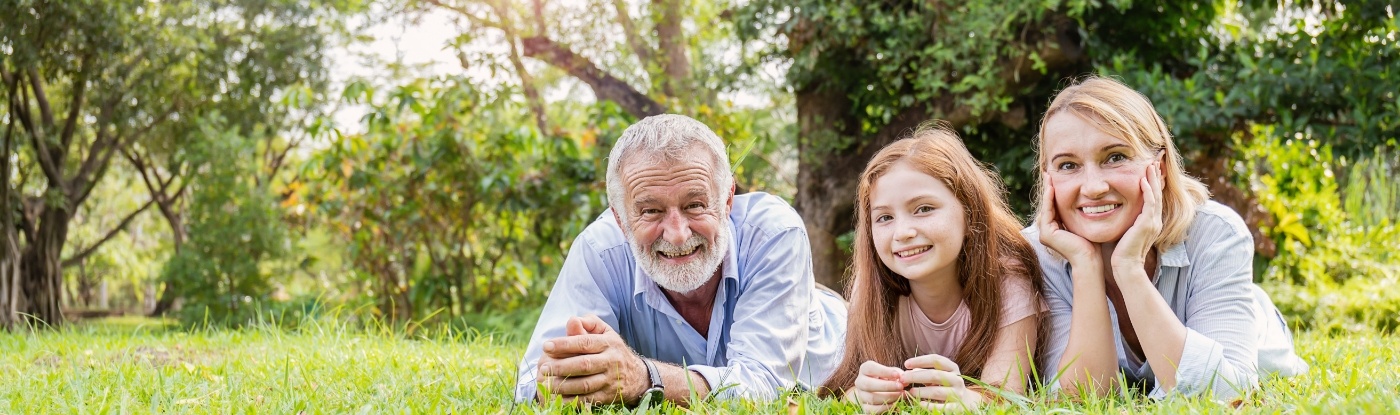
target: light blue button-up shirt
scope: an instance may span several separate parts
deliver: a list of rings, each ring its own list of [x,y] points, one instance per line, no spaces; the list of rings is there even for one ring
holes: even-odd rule
[[[847,320],[845,302],[829,292],[815,289],[808,238],[801,218],[783,199],[763,193],[735,195],[728,222],[735,239],[721,266],[722,278],[705,337],[681,317],[654,281],[638,266],[622,232],[611,211],[604,212],[574,240],[520,364],[515,395],[518,401],[531,400],[536,393],[537,365],[544,341],[563,336],[568,318],[593,314],[608,323],[638,354],[653,359],[679,365],[703,375],[715,397],[773,398],[782,390],[796,386],[811,389],[825,381],[841,357]]]
[[[1228,401],[1257,388],[1259,375],[1275,373],[1290,376],[1306,372],[1309,366],[1294,353],[1291,335],[1271,299],[1252,282],[1253,241],[1248,229],[1239,215],[1229,208],[1214,201],[1207,201],[1197,209],[1185,240],[1162,251],[1153,284],[1187,331],[1181,360],[1175,368],[1176,388],[1171,393],[1194,395],[1209,392],[1218,400]],[[1041,372],[1052,389],[1059,389],[1056,370],[1068,344],[1074,292],[1069,262],[1054,256],[1041,244],[1037,230],[1033,225],[1022,231],[1037,252],[1045,276],[1044,296],[1049,309],[1050,327],[1040,361]],[[1109,306],[1119,368],[1129,382],[1145,384],[1151,390],[1149,397],[1161,399],[1170,393],[1157,385],[1153,368],[1126,345],[1111,302]],[[1135,330],[1148,330],[1152,328],[1135,325]]]

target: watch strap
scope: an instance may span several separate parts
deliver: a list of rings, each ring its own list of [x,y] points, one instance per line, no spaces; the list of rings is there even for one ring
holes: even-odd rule
[[[650,380],[650,385],[649,389],[664,389],[664,388],[660,374],[656,366],[651,360],[641,357],[642,360],[646,368],[648,376]]]
[[[639,398],[637,409],[642,411],[665,400],[665,394],[660,374],[654,362],[644,357],[638,355],[645,367],[650,381],[650,386],[645,390]]]

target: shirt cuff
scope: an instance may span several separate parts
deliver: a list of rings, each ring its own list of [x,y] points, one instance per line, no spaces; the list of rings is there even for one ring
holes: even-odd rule
[[[732,382],[726,383],[733,369],[725,367],[719,367],[699,365],[689,365],[686,369],[698,373],[704,378],[708,385],[710,392],[710,396],[720,399],[729,399],[739,394],[740,384],[736,382]]]
[[[1170,394],[1178,394],[1186,396],[1193,396],[1211,389],[1224,361],[1223,346],[1219,343],[1187,327],[1185,342],[1182,351],[1182,357],[1175,371],[1176,387],[1170,391],[1165,391],[1159,381],[1148,397],[1159,400],[1165,398]],[[1153,368],[1154,373],[1161,371]]]
[[[515,402],[520,403],[532,402],[535,398],[538,385],[536,381],[537,377],[537,367],[532,366],[527,370],[522,372],[518,372],[517,376],[519,376],[518,382],[515,387]]]

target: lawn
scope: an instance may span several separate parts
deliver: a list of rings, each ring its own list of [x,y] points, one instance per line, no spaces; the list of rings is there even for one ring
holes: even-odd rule
[[[9,380],[0,383],[0,413],[308,413],[575,413],[558,407],[511,406],[510,394],[516,357],[523,345],[518,337],[436,330],[407,336],[386,330],[366,331],[331,325],[305,325],[294,331],[263,329],[184,331],[155,320],[117,319],[73,325],[63,330],[0,335],[0,368]],[[1395,336],[1364,333],[1333,335],[1305,332],[1298,337],[1301,355],[1313,365],[1311,373],[1297,379],[1267,379],[1264,390],[1240,406],[1244,413],[1400,413],[1400,375],[1395,374],[1400,353]],[[1037,396],[1026,408],[1008,404],[989,409],[991,413],[1047,412],[1134,413],[1229,412],[1229,406],[1199,399],[1174,399],[1162,403],[1131,399],[1107,399],[1071,404]],[[702,413],[855,412],[854,407],[800,395],[784,401],[705,403],[695,411]],[[683,413],[688,411],[666,406],[660,412]],[[618,412],[618,408],[601,408],[600,412]]]

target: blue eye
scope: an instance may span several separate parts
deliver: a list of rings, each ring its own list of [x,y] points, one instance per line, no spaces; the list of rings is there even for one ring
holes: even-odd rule
[[[892,219],[892,216],[888,215],[880,215],[875,218],[875,222],[877,223],[881,223],[886,222]]]
[[[917,213],[925,213],[933,211],[935,209],[931,206],[927,205],[922,205],[918,207],[917,207],[915,211]]]

